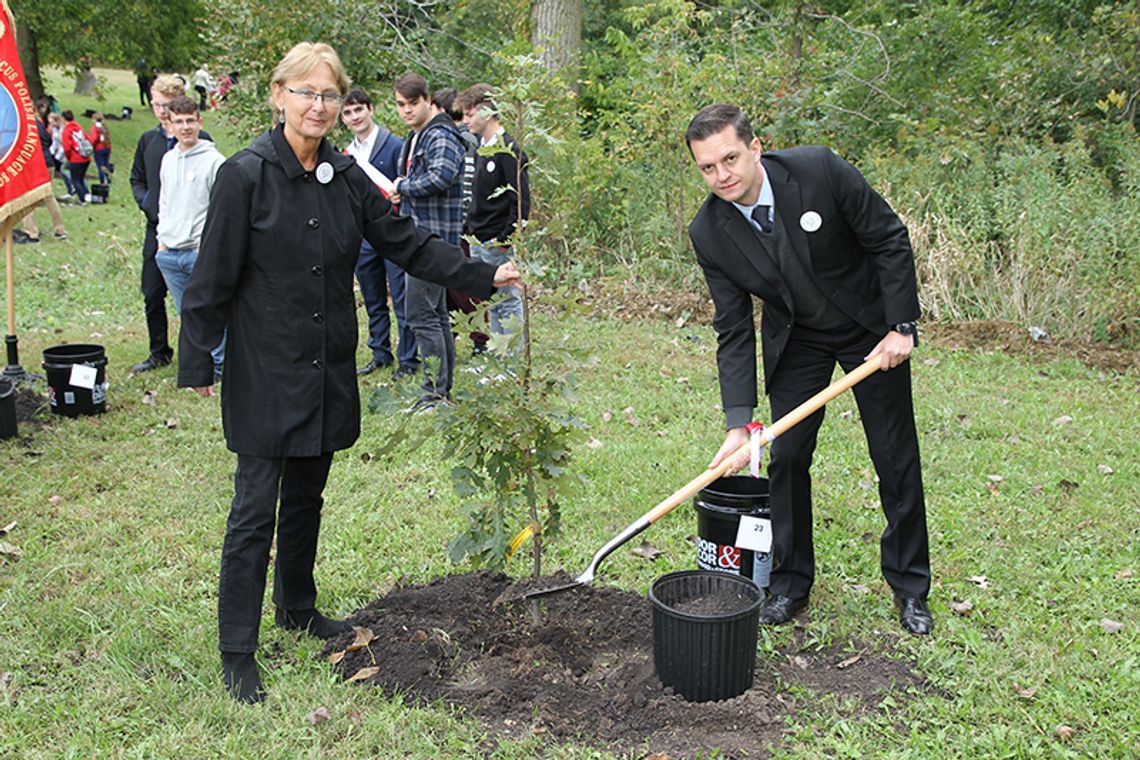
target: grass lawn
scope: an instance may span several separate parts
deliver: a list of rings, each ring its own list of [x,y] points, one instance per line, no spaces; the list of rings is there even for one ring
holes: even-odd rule
[[[260,651],[271,698],[258,708],[236,706],[221,690],[216,647],[217,564],[232,487],[233,456],[224,449],[217,403],[176,388],[173,368],[128,378],[128,366],[147,355],[138,282],[143,223],[126,182],[135,139],[155,122],[137,108],[135,120],[111,123],[117,169],[108,206],[64,207],[69,239],[16,247],[18,327],[23,365],[38,372],[43,348],[66,342],[100,342],[110,356],[108,414],[22,429],[20,439],[0,442],[0,526],[17,523],[3,539],[23,555],[0,557],[0,757],[464,757],[479,754],[484,729],[439,707],[408,706],[398,697],[339,683],[318,655],[319,643],[276,630],[264,616]],[[914,663],[933,689],[885,696],[877,711],[855,718],[823,693],[812,710],[791,715],[781,757],[1132,757],[1140,746],[1140,567],[1139,376],[1101,372],[1071,359],[1038,360],[1004,352],[923,347],[914,356],[915,393],[933,554],[935,634],[927,639],[903,638],[878,569],[877,537],[883,524],[857,412],[850,394],[831,404],[815,462],[817,578],[805,632],[819,646],[856,639]],[[699,472],[721,441],[712,331],[708,326],[539,314],[534,349],[563,336],[592,350],[599,361],[584,372],[573,408],[600,444],[574,453],[588,484],[565,508],[564,533],[548,545],[545,566],[579,572],[606,538]],[[377,456],[394,420],[370,413],[357,446],[335,457],[317,565],[322,610],[345,616],[388,590],[401,576],[417,582],[470,568],[449,565],[444,543],[461,528],[440,445],[434,442],[392,463]],[[644,593],[657,575],[695,566],[695,515],[684,506],[645,534],[664,554],[653,563],[621,550],[604,564],[598,582]],[[112,92],[106,102],[60,96],[63,106],[77,111],[137,103],[133,79],[122,72],[104,72]],[[494,752],[501,758],[533,758],[541,745],[507,743]],[[227,155],[237,148],[213,113],[206,123]],[[552,747],[544,757],[604,757],[582,747]],[[793,635],[781,628],[761,635],[762,656]],[[313,727],[305,715],[325,705],[333,719]],[[966,615],[950,609],[963,601],[973,606]]]

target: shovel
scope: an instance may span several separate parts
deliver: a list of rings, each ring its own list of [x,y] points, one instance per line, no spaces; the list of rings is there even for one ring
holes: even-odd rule
[[[614,551],[711,483],[729,473],[732,460],[741,454],[748,453],[752,442],[747,441],[714,468],[707,470],[644,514],[611,539],[598,550],[585,570],[570,583],[526,592],[517,598],[526,599],[544,596],[589,584],[594,580],[599,564]],[[879,370],[881,357],[876,356],[867,360],[861,365],[812,397],[761,432],[765,445],[769,445],[779,436],[818,410],[833,399]]]

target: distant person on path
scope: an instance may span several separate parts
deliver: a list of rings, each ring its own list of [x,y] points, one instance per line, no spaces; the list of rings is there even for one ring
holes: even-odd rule
[[[713,468],[748,440],[747,426],[757,403],[756,340],[753,317],[753,295],[763,300],[762,337],[764,380],[773,421],[779,419],[828,385],[836,363],[849,372],[871,357],[879,357],[882,370],[853,388],[877,477],[887,526],[881,538],[881,571],[893,591],[902,628],[915,635],[930,634],[934,621],[927,604],[931,578],[923,489],[908,359],[917,341],[915,322],[919,315],[914,257],[906,228],[895,213],[855,168],[825,147],[807,146],[765,153],[746,116],[734,105],[711,105],[698,112],[684,135],[697,167],[712,192],[688,228],[715,305],[714,327],[718,337],[717,365],[728,434],[709,466]],[[815,574],[810,467],[824,413],[822,409],[774,440],[769,468],[774,565],[768,598],[760,610],[761,625],[787,623],[807,602]],[[737,469],[747,463],[747,454],[733,462]]]
[[[148,371],[170,364],[173,357],[173,350],[169,343],[165,298],[167,291],[165,280],[156,262],[158,213],[161,182],[160,171],[163,157],[177,142],[168,108],[175,98],[185,95],[184,87],[171,75],[156,77],[151,88],[151,108],[159,122],[157,126],[141,135],[137,144],[130,177],[131,186],[137,205],[147,218],[142,257],[141,284],[148,330],[149,354],[144,360],[134,365],[130,370],[137,373]],[[211,140],[209,133],[201,130],[200,139]]]
[[[199,95],[199,110],[204,111],[208,108],[207,96],[214,86],[214,84],[206,63],[202,63],[193,76],[193,86],[195,90]]]
[[[518,271],[510,264],[498,268],[471,260],[398,213],[352,157],[337,152],[325,138],[336,124],[350,81],[338,56],[328,44],[304,42],[293,47],[278,64],[270,80],[275,127],[225,163],[217,176],[198,261],[184,295],[178,383],[204,396],[214,395],[211,351],[228,328],[226,375],[222,391],[223,423],[228,447],[237,454],[235,491],[223,544],[219,586],[219,645],[224,683],[231,697],[242,702],[260,702],[264,693],[255,658],[270,551],[277,527],[273,595],[276,625],[327,638],[352,630],[348,622],[327,618],[318,611],[314,569],[324,490],[334,452],[351,446],[360,434],[360,405],[354,358],[357,339],[353,278],[362,240],[415,276],[489,295],[493,288],[518,284]]]
[[[52,134],[46,120],[47,108],[47,100],[40,99],[35,103],[36,113],[36,125],[42,151],[50,179],[55,167],[55,162],[51,154]],[[67,236],[62,217],[60,206],[53,193],[40,203],[47,207],[52,221],[53,235],[57,240],[66,240]],[[28,242],[38,242],[40,236],[39,229],[34,216],[34,207],[26,213],[22,223],[22,228]]]
[[[136,64],[135,68],[136,80],[139,91],[140,106],[149,106],[151,102],[151,94],[150,90],[152,82],[148,67],[145,60],[139,60]]]
[[[400,118],[413,130],[406,139],[400,160],[400,171],[392,201],[407,208],[418,226],[458,247],[462,230],[462,177],[464,150],[457,128],[450,117],[433,109],[426,80],[418,74],[408,73],[397,79],[394,89],[395,102]],[[405,301],[409,324],[414,332],[425,370],[420,409],[450,398],[455,363],[455,347],[446,301],[446,289],[437,283],[421,279],[409,272]]]
[[[93,157],[98,170],[99,182],[107,185],[111,180],[112,168],[110,163],[111,147],[111,139],[110,132],[103,114],[96,111],[93,116],[93,123],[90,133],[90,137],[94,150]]]
[[[176,312],[181,313],[182,297],[196,262],[202,233],[217,172],[225,159],[212,142],[199,138],[202,123],[197,104],[193,98],[182,96],[172,100],[169,106],[170,119],[177,141],[176,147],[165,154],[161,162],[156,261],[174,302]],[[224,338],[212,351],[215,379],[220,379],[223,370],[225,343]]]
[[[68,170],[73,190],[78,198],[79,205],[85,205],[89,194],[85,179],[93,154],[93,147],[87,134],[75,119],[72,110],[65,110],[62,114],[64,124],[61,134],[61,141],[68,166]]]
[[[368,375],[379,369],[387,369],[395,364],[398,377],[415,375],[419,365],[414,334],[407,321],[405,296],[406,274],[398,265],[378,254],[365,239],[362,245],[356,271],[369,319],[367,344],[373,353],[370,361],[358,370],[358,374]],[[366,164],[390,182],[398,175],[399,157],[404,145],[404,140],[375,122],[373,103],[368,93],[359,86],[349,90],[341,115],[343,122],[353,132],[354,138],[346,150],[363,168]],[[391,346],[391,321],[388,308],[389,291],[398,327],[397,351],[394,356]]]
[[[531,201],[526,156],[500,122],[492,95],[494,91],[490,85],[481,82],[464,91],[459,100],[468,130],[479,138],[481,148],[506,147],[505,151],[487,155],[479,155],[477,160],[472,203],[467,222],[473,236],[480,242],[472,245],[470,250],[472,258],[496,265],[509,261],[513,253],[509,242],[521,223],[529,217]],[[521,319],[522,307],[519,292],[505,291],[506,295],[489,309],[492,332],[503,334],[507,331],[504,323],[511,318]]]

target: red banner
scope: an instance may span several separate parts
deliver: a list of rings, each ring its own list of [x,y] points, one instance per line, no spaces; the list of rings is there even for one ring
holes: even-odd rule
[[[51,193],[50,181],[40,143],[33,104],[16,47],[14,22],[6,0],[3,1],[4,13],[0,18],[0,112],[0,226],[11,217],[19,217],[30,207]]]

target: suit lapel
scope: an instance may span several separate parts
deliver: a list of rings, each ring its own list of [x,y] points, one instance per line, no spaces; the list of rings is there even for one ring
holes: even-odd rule
[[[778,221],[782,223],[789,240],[809,275],[814,276],[810,258],[810,251],[806,234],[798,222],[804,212],[798,184],[792,181],[786,169],[762,158],[762,161],[773,190]]]
[[[749,262],[769,281],[777,283],[782,282],[774,257],[764,244],[761,238],[738,210],[730,203],[723,201],[716,204],[720,218],[720,223],[725,234],[741,251]]]

